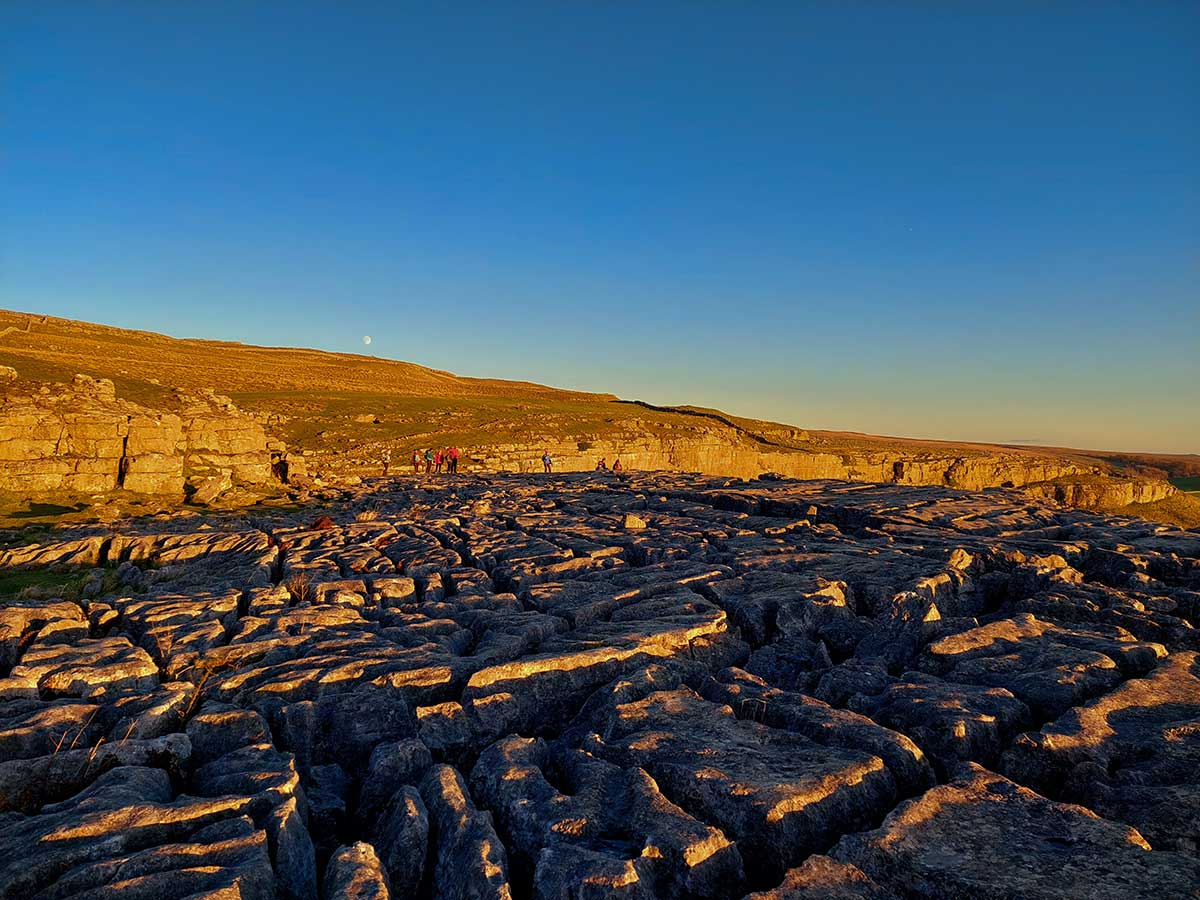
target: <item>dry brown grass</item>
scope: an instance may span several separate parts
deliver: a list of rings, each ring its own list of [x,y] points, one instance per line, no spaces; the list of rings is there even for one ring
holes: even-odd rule
[[[195,390],[210,388],[226,394],[291,391],[356,392],[380,395],[426,397],[516,397],[520,398],[597,396],[565,391],[526,382],[467,378],[410,363],[358,355],[192,339],[179,339],[157,334],[0,309],[0,333],[11,327],[17,329],[0,338],[0,364],[12,365],[22,377],[68,382],[77,372],[114,380],[120,394],[136,400],[166,402],[173,386]]]
[[[1200,528],[1200,497],[1184,492],[1154,503],[1134,504],[1109,510],[1107,511],[1118,515],[1135,516],[1176,525],[1186,529]]]
[[[200,705],[210,681],[224,672],[231,672],[237,668],[236,662],[217,656],[198,659],[194,666],[190,667],[191,676],[187,679],[195,686],[182,715],[183,722],[189,721]],[[180,673],[180,678],[184,677],[188,670]]]
[[[311,603],[315,602],[317,598],[316,588],[309,576],[303,573],[295,573],[283,581],[283,585],[288,591],[292,599],[292,604]]]

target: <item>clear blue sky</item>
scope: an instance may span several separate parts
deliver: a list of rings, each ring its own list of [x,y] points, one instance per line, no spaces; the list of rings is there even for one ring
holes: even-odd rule
[[[957,439],[1022,440],[1105,448],[1200,451],[1200,10],[1195,2],[632,3],[78,2],[9,0],[0,7],[0,305],[175,334],[363,352],[362,334],[374,336],[370,352],[473,375],[512,377],[669,403],[689,402],[808,426]]]

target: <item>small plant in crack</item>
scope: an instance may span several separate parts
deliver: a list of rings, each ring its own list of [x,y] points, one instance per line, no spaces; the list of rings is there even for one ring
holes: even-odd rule
[[[306,603],[314,603],[317,598],[316,588],[309,576],[303,573],[295,573],[284,579],[283,584],[291,596],[291,605]]]
[[[231,672],[238,667],[235,659],[216,658],[207,660],[200,660],[180,673],[180,679],[191,681],[194,688],[182,713],[183,722],[188,722],[200,706],[207,690],[213,680],[219,678],[223,673]]]

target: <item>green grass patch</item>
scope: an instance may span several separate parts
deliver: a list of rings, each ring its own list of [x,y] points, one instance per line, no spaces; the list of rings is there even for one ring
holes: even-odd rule
[[[85,503],[78,503],[70,506],[52,503],[30,502],[27,509],[15,511],[10,514],[12,519],[35,519],[54,518],[75,512],[79,512],[88,508],[89,504]]]
[[[70,600],[78,599],[84,582],[88,576],[88,570],[71,569],[57,571],[45,568],[17,569],[0,571],[0,597],[15,597],[23,593],[27,595],[32,594],[42,598],[59,597]]]
[[[72,601],[81,600],[85,585],[91,576],[92,567],[68,567],[50,566],[0,570],[0,600],[10,598],[33,599],[62,599]],[[117,573],[117,566],[110,564],[103,567],[99,588],[93,596],[99,597],[114,593],[122,588]]]

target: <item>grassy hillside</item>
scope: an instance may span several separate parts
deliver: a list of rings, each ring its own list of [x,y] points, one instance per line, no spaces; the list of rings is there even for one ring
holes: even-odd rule
[[[1123,515],[1134,516],[1177,525],[1184,528],[1200,528],[1200,494],[1182,493],[1154,503],[1134,504],[1100,511]]]
[[[668,431],[691,419],[679,413],[653,410],[617,401],[612,395],[572,392],[527,382],[467,378],[400,361],[303,349],[257,347],[238,343],[172,338],[158,334],[0,310],[0,364],[14,367],[23,379],[67,383],[77,373],[114,380],[119,396],[158,408],[172,408],[175,387],[198,391],[208,388],[231,397],[242,409],[279,418],[270,428],[295,447],[328,453],[353,453],[356,447],[374,447],[384,441],[399,445],[456,444],[463,446],[533,442],[562,435]]]
[[[270,418],[270,429],[294,447],[313,451],[318,457],[375,458],[384,443],[403,453],[407,447],[457,444],[466,448],[488,445],[529,445],[578,438],[581,451],[586,441],[635,434],[671,439],[680,435],[715,434],[723,440],[751,448],[853,456],[882,451],[914,456],[956,457],[999,454],[1011,457],[1057,457],[1126,474],[1184,478],[1200,475],[1200,456],[1101,453],[1083,450],[924,440],[846,432],[819,431],[740,417],[698,406],[670,408],[598,394],[567,391],[528,382],[463,377],[409,363],[358,355],[172,337],[0,309],[0,364],[14,367],[23,379],[68,383],[77,372],[113,380],[120,396],[157,408],[172,408],[175,389],[212,390],[232,397],[242,408]],[[1177,502],[1163,514],[1170,520],[1200,525],[1200,517],[1188,502]]]
[[[233,398],[245,410],[281,417],[274,430],[295,447],[328,451],[384,441],[464,445],[531,442],[563,435],[603,436],[618,433],[670,433],[681,428],[709,428],[751,446],[764,444],[803,451],[852,452],[875,450],[955,452],[968,455],[996,450],[985,445],[950,444],[827,432],[808,432],[792,426],[738,417],[699,407],[668,408],[617,400],[614,396],[567,391],[528,382],[467,378],[405,362],[358,355],[172,337],[50,317],[0,310],[0,364],[14,367],[24,379],[66,383],[77,373],[113,379],[120,396],[155,407],[171,407],[175,387],[196,391],[210,388]]]
[[[612,399],[601,395],[580,394],[525,382],[467,378],[409,363],[372,357],[304,349],[263,347],[238,343],[174,338],[158,334],[0,310],[0,364],[14,366],[24,377],[52,381],[68,381],[76,372],[113,379],[121,395],[140,402],[165,401],[173,386],[195,390],[210,388],[234,397],[261,398],[302,394],[367,395],[431,398],[470,397]]]

